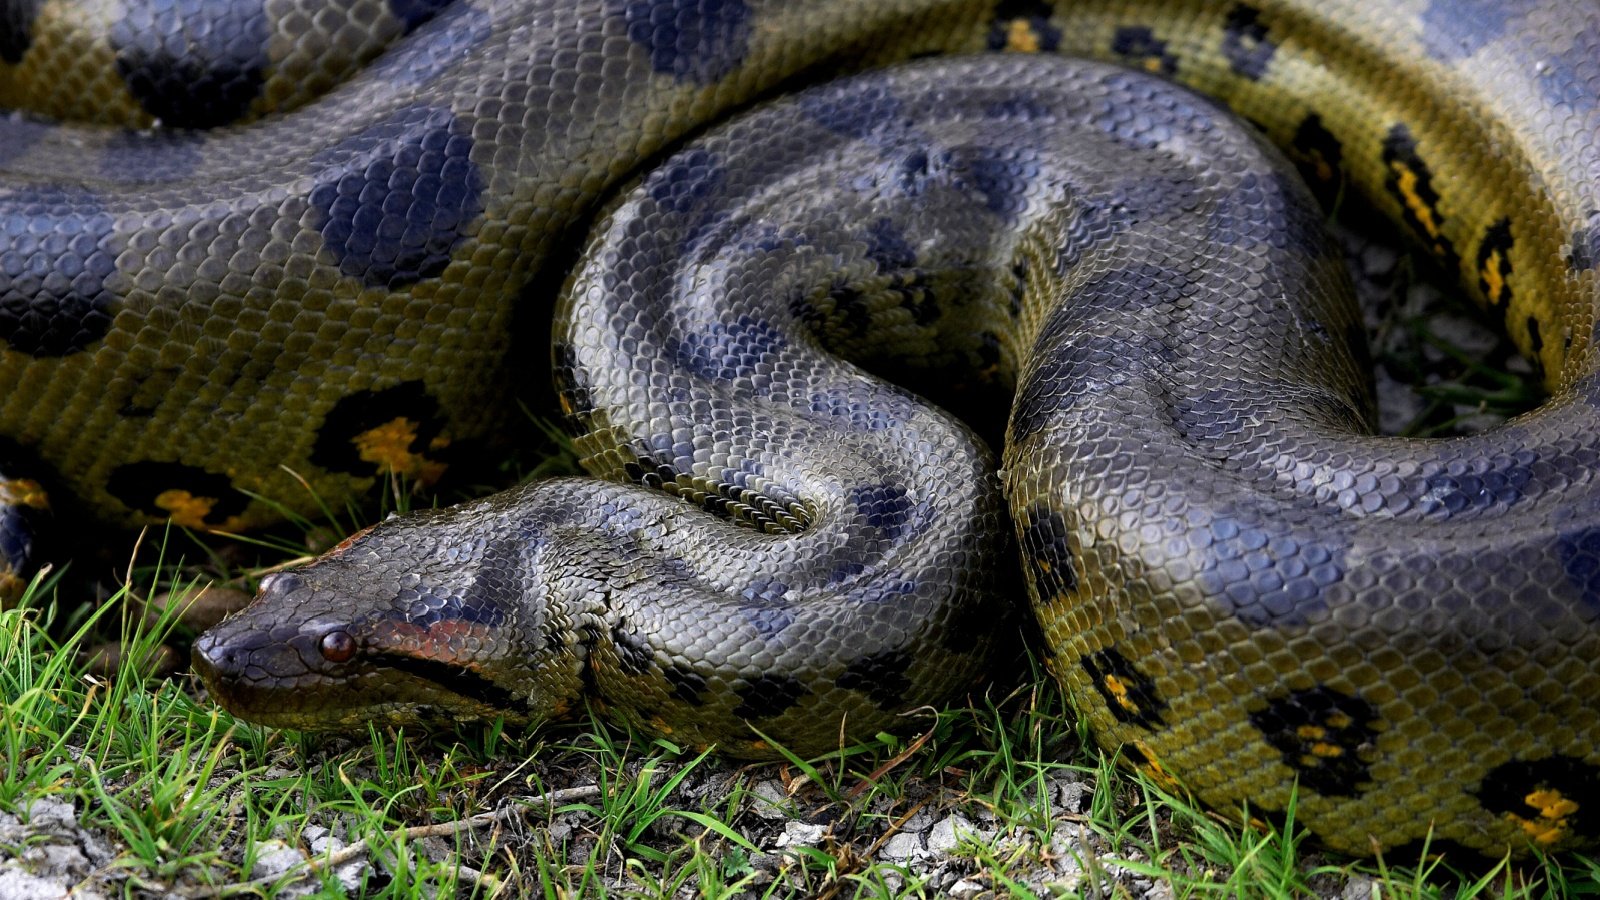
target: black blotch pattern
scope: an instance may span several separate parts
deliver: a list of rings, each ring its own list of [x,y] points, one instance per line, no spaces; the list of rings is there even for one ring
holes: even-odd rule
[[[733,711],[734,715],[747,719],[764,719],[779,715],[791,708],[807,695],[808,690],[804,683],[792,677],[780,674],[762,674],[751,679],[736,692],[741,702]]]
[[[1260,10],[1248,5],[1240,4],[1233,7],[1226,16],[1224,26],[1223,53],[1229,60],[1232,71],[1252,80],[1259,80],[1265,73],[1276,50],[1276,44],[1268,39],[1268,29],[1260,20]]]
[[[1476,260],[1480,289],[1492,306],[1505,306],[1513,296],[1510,281],[1512,269],[1509,253],[1513,245],[1513,237],[1509,218],[1502,218],[1489,226],[1479,247]]]
[[[0,217],[8,226],[0,235],[0,335],[12,351],[38,357],[60,357],[84,350],[100,341],[110,329],[120,298],[111,286],[116,273],[115,222],[95,197],[80,190],[41,185],[13,187],[0,200]]]
[[[915,250],[895,223],[887,218],[880,218],[869,225],[866,232],[866,255],[877,267],[881,273],[914,268],[917,259]]]
[[[990,50],[1003,50],[1008,47],[1013,23],[1019,20],[1025,21],[1030,32],[1037,42],[1039,51],[1052,52],[1058,51],[1062,34],[1059,28],[1052,25],[1049,20],[1053,12],[1053,6],[1044,0],[1002,0],[996,7],[995,14],[989,30],[987,45]]]
[[[1271,700],[1261,709],[1249,714],[1252,723],[1269,743],[1281,752],[1285,764],[1298,772],[1300,786],[1326,796],[1354,796],[1370,787],[1368,763],[1360,757],[1370,751],[1379,718],[1376,708],[1366,700],[1320,685],[1310,689],[1295,691]]]
[[[8,0],[0,5],[0,60],[13,65],[18,64],[31,46],[33,23],[44,0]]]
[[[558,340],[553,342],[553,380],[564,410],[571,416],[580,417],[594,409],[590,386],[583,370],[579,365],[575,347],[569,342]],[[581,424],[575,421],[574,425],[581,428]]]
[[[904,702],[904,698],[911,685],[907,673],[914,658],[904,650],[894,649],[867,655],[854,660],[835,682],[838,687],[863,693],[879,707],[888,710],[896,709]]]
[[[1026,209],[1028,189],[1040,174],[1037,160],[1010,149],[982,146],[967,146],[955,149],[949,159],[959,184],[982,195],[987,210],[1009,221],[1013,221]]]
[[[1448,516],[1508,506],[1523,500],[1524,489],[1535,483],[1535,472],[1539,462],[1537,454],[1528,450],[1518,450],[1506,461],[1496,461],[1494,468],[1484,472],[1437,473],[1422,478],[1417,500],[1421,512]]]
[[[1260,522],[1253,514],[1242,512],[1236,514],[1218,513],[1208,525],[1210,543],[1205,566],[1194,576],[1197,583],[1218,610],[1253,628],[1301,627],[1326,613],[1328,606],[1323,591],[1344,577],[1342,559],[1317,538],[1289,533],[1280,524]],[[1183,401],[1179,416],[1188,420],[1179,426],[1197,433],[1213,427],[1236,431],[1240,410],[1227,391]],[[1195,424],[1206,419],[1212,420],[1209,426]]]
[[[1077,591],[1079,580],[1071,550],[1066,522],[1061,514],[1041,504],[1036,504],[1027,510],[1020,537],[1021,546],[1029,579],[1042,603],[1058,602]]]
[[[1178,63],[1177,57],[1169,52],[1167,42],[1156,38],[1150,27],[1140,26],[1118,27],[1113,36],[1111,48],[1113,52],[1133,66],[1168,76],[1175,74]]]
[[[262,3],[216,3],[203,0],[127,0],[123,16],[111,25],[109,41],[114,51],[117,72],[142,107],[168,127],[209,128],[231,123],[244,115],[261,92],[269,60],[267,50],[272,27]]]
[[[749,48],[751,11],[745,0],[622,0],[619,5],[631,41],[647,50],[653,71],[700,84],[710,84],[726,76],[743,63]]]
[[[28,579],[47,555],[42,548],[52,513],[45,489],[38,476],[45,468],[34,453],[7,439],[0,439],[0,483],[6,486],[3,494],[18,501],[0,505],[0,571]]]
[[[171,511],[157,504],[156,499],[166,491],[181,490],[196,498],[210,498],[213,502],[206,519],[208,523],[219,524],[230,517],[242,513],[250,502],[247,496],[235,490],[228,476],[181,463],[157,461],[142,461],[122,465],[113,470],[107,480],[107,490],[129,508],[159,517],[167,517]]]
[[[705,678],[692,670],[669,664],[663,667],[662,674],[671,687],[671,697],[692,706],[700,706],[703,701],[703,695],[708,686]]]
[[[1153,680],[1136,669],[1131,660],[1113,647],[1085,655],[1081,662],[1092,683],[1118,721],[1153,729],[1164,725],[1168,704],[1160,695]]]
[[[1528,335],[1528,360],[1534,371],[1536,378],[1542,380],[1546,369],[1542,355],[1544,344],[1539,321],[1536,317],[1529,315],[1524,322]]]
[[[1488,773],[1475,793],[1486,810],[1497,814],[1514,816],[1530,824],[1531,837],[1543,831],[1587,838],[1600,837],[1600,768],[1579,758],[1565,755],[1554,755],[1536,760],[1513,760],[1497,766]]]
[[[392,14],[403,23],[405,34],[409,34],[418,27],[431,19],[439,12],[448,7],[453,0],[388,0],[388,5]]]
[[[1325,248],[1321,221],[1309,214],[1307,204],[1295,202],[1294,198],[1301,195],[1298,181],[1282,172],[1246,172],[1241,177],[1238,185],[1220,200],[1207,219],[1207,241],[1230,246],[1269,246],[1281,250],[1292,250],[1305,257],[1319,256]]]
[[[1430,835],[1423,838],[1417,838],[1381,851],[1381,857],[1390,864],[1417,866],[1423,861],[1441,859],[1468,861],[1497,859],[1502,855],[1498,853],[1491,854],[1484,851],[1468,847],[1456,841]]]
[[[1343,190],[1345,174],[1342,164],[1342,145],[1333,133],[1327,129],[1319,114],[1311,113],[1298,125],[1289,147],[1291,157],[1298,165],[1320,204],[1325,208],[1331,208]]]
[[[783,334],[768,323],[742,315],[734,322],[714,322],[702,330],[687,333],[676,341],[675,356],[679,364],[704,378],[722,381],[751,376],[759,371],[769,371],[773,364],[773,358],[788,344]]]
[[[885,85],[871,84],[863,87],[849,89],[847,100],[844,88],[809,92],[799,98],[799,108],[811,120],[833,132],[859,140],[867,139],[881,129],[898,129],[902,127],[901,104]],[[909,164],[911,168],[918,168],[914,160]],[[925,154],[920,165],[926,166]]]
[[[1460,262],[1453,244],[1442,233],[1443,214],[1438,207],[1440,196],[1432,183],[1431,170],[1419,155],[1417,145],[1407,126],[1398,122],[1392,127],[1382,143],[1382,158],[1386,167],[1385,186],[1400,205],[1404,221],[1422,243],[1426,246],[1448,271],[1454,271]],[[1431,218],[1433,230],[1426,224],[1413,203],[1420,203]],[[1408,191],[1403,173],[1409,173],[1409,187]]]
[[[329,471],[369,477],[377,473],[378,464],[362,459],[356,439],[372,429],[402,418],[415,424],[415,437],[407,449],[418,456],[426,456],[431,443],[440,433],[442,425],[439,407],[421,381],[408,381],[388,388],[355,392],[340,399],[326,416],[311,454],[311,461]]]
[[[874,485],[859,486],[849,489],[849,500],[857,509],[862,521],[867,527],[879,530],[883,537],[889,540],[896,540],[902,536],[914,509],[905,488],[898,485],[885,483]]]
[[[1574,230],[1570,240],[1571,246],[1567,259],[1568,265],[1574,271],[1585,271],[1595,268],[1600,262],[1600,210],[1589,210],[1587,225]]]
[[[648,673],[654,665],[654,655],[647,643],[643,639],[625,630],[620,624],[612,627],[611,635],[619,666],[625,674],[636,677]]]
[[[442,274],[458,245],[483,211],[484,177],[469,157],[473,144],[469,129],[447,109],[413,105],[369,127],[317,156],[319,166],[309,198],[326,248],[336,257],[341,272],[370,286],[394,289]]]

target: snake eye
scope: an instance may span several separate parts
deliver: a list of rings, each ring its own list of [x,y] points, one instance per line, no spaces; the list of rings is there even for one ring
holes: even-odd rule
[[[324,635],[319,642],[319,649],[324,658],[329,662],[338,663],[346,662],[354,656],[356,649],[356,642],[347,632],[335,630]]]

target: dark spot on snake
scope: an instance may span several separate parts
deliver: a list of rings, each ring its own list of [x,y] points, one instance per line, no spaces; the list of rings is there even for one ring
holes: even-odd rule
[[[733,710],[733,714],[745,719],[764,719],[779,715],[799,703],[809,692],[805,684],[799,680],[782,674],[763,674],[750,679],[736,692],[741,702]]]
[[[1028,578],[1041,604],[1058,603],[1077,591],[1079,580],[1070,546],[1067,525],[1061,514],[1041,504],[1036,504],[1028,509],[1019,536]]]
[[[203,0],[127,0],[122,17],[112,24],[108,38],[115,55],[116,71],[145,111],[170,128],[208,128],[228,124],[244,116],[261,92],[269,63],[268,44],[272,29],[263,3],[214,3]]]
[[[1504,217],[1489,226],[1479,247],[1476,259],[1480,290],[1492,306],[1505,306],[1513,296],[1510,279],[1512,272],[1510,253],[1513,243],[1510,219]]]
[[[45,0],[8,0],[0,5],[0,61],[14,65],[20,63],[27,50],[31,47],[33,24]]]
[[[1283,172],[1242,173],[1238,184],[1220,199],[1207,218],[1207,240],[1213,243],[1240,247],[1263,246],[1291,250],[1304,257],[1316,257],[1324,251],[1323,224],[1310,213],[1310,204],[1296,199],[1303,196],[1301,183]]]
[[[849,501],[856,509],[861,521],[866,527],[878,530],[885,540],[897,540],[903,535],[914,508],[903,486],[886,484],[858,486],[851,488],[848,494]]]
[[[857,384],[830,386],[811,395],[809,408],[812,412],[821,413],[842,421],[853,430],[876,431],[892,427],[911,414],[911,406],[905,398],[897,394],[857,396],[854,392],[860,390]]]
[[[1432,0],[1420,15],[1420,41],[1429,55],[1446,62],[1456,62],[1470,56],[1502,35],[1510,19],[1520,18],[1536,7],[1534,0]]]
[[[1252,80],[1259,80],[1265,73],[1276,50],[1276,44],[1268,38],[1268,29],[1260,20],[1261,10],[1248,5],[1240,4],[1235,6],[1228,12],[1224,24],[1223,54],[1229,60],[1232,71]]]
[[[646,180],[645,189],[651,199],[667,212],[679,215],[685,215],[695,211],[704,201],[713,196],[722,182],[725,173],[719,160],[708,150],[697,148],[676,155],[666,164],[655,170]]]
[[[626,23],[628,38],[648,52],[653,71],[700,84],[712,84],[728,75],[742,64],[748,51],[751,34],[751,10],[743,0],[623,0],[617,5]]]
[[[1389,131],[1382,144],[1382,160],[1387,169],[1385,187],[1399,204],[1403,219],[1413,233],[1433,254],[1447,271],[1455,271],[1459,261],[1455,248],[1442,231],[1443,215],[1439,207],[1440,196],[1434,186],[1431,170],[1421,157],[1415,140],[1404,123],[1396,123]]]
[[[391,426],[401,438],[411,436],[404,447],[391,448],[424,459],[432,450],[432,444],[441,432],[440,409],[421,381],[406,381],[392,387],[375,390],[356,391],[340,399],[326,415],[311,454],[311,461],[329,471],[369,477],[384,471],[390,460],[375,458],[370,450],[363,450],[362,439],[380,427]]]
[[[1600,210],[1589,210],[1587,224],[1573,231],[1570,241],[1570,250],[1567,257],[1568,267],[1574,271],[1585,271],[1595,268],[1600,262]]]
[[[1464,845],[1457,841],[1442,838],[1429,834],[1386,849],[1381,849],[1381,857],[1388,864],[1423,868],[1431,862],[1446,860],[1471,862],[1481,860],[1498,859],[1501,854],[1497,852],[1493,854]]]
[[[1525,454],[1522,460],[1497,461],[1494,468],[1486,472],[1434,473],[1422,480],[1423,492],[1418,506],[1423,512],[1449,516],[1512,505],[1523,499],[1523,490],[1536,480],[1532,467],[1538,460],[1530,454]]]
[[[768,323],[743,315],[733,322],[714,322],[702,330],[690,332],[675,341],[674,356],[680,365],[703,378],[718,381],[727,381],[770,372],[775,363],[775,356],[788,345],[784,335]]]
[[[366,666],[391,669],[403,672],[433,684],[459,696],[474,700],[495,711],[514,711],[526,707],[526,700],[469,669],[435,660],[394,653],[374,653],[361,660]]]
[[[1310,113],[1300,123],[1287,149],[1291,158],[1297,165],[1323,208],[1330,208],[1336,203],[1344,184],[1343,154],[1342,145],[1334,134],[1326,128],[1318,113]]]
[[[561,399],[561,407],[568,416],[579,417],[592,410],[593,404],[587,372],[580,366],[574,346],[566,341],[556,340],[552,347],[554,384]]]
[[[981,194],[989,211],[1009,221],[1014,221],[1026,208],[1029,187],[1039,176],[1039,162],[1018,149],[981,146],[965,146],[954,149],[951,158],[951,171],[957,178],[960,185]]]
[[[1544,346],[1539,320],[1531,315],[1524,320],[1528,336],[1528,360],[1532,367],[1536,377],[1542,379],[1545,369],[1542,353]]]
[[[1096,690],[1103,698],[1112,714],[1118,721],[1152,729],[1163,726],[1168,704],[1160,695],[1153,680],[1139,671],[1129,659],[1113,646],[1084,656],[1081,663]]]
[[[654,655],[648,644],[637,636],[628,632],[620,625],[614,625],[611,631],[612,644],[615,649],[619,667],[625,674],[635,677],[647,674],[654,666]]]
[[[708,686],[704,677],[693,671],[674,664],[668,664],[662,668],[662,675],[671,687],[671,697],[692,706],[700,706],[703,701],[703,695]]]
[[[406,34],[409,34],[418,27],[431,19],[442,10],[450,6],[453,0],[388,0],[388,5],[392,14],[403,24]]]
[[[1600,527],[1591,527],[1559,535],[1557,539],[1557,552],[1567,579],[1578,591],[1580,600],[1590,617],[1600,616]]]
[[[107,478],[106,489],[130,509],[164,519],[170,516],[182,524],[198,527],[203,524],[217,525],[244,511],[250,501],[247,496],[235,490],[228,476],[176,462],[142,461],[122,465],[113,470]]]
[[[120,298],[111,286],[117,275],[114,221],[94,196],[81,190],[42,186],[20,186],[0,195],[0,313],[0,334],[13,352],[38,357],[59,357],[82,351],[100,341],[110,329]]]
[[[795,618],[790,603],[783,598],[789,589],[789,585],[767,578],[759,578],[741,591],[744,602],[740,604],[739,611],[741,617],[760,632],[764,638],[772,638],[792,624]]]
[[[1574,756],[1554,755],[1535,760],[1513,760],[1497,766],[1488,773],[1475,793],[1486,810],[1500,815],[1512,817],[1536,845],[1547,846],[1569,836],[1592,838],[1600,835],[1600,767]]]
[[[879,707],[888,710],[897,709],[904,701],[904,697],[912,685],[907,675],[914,658],[904,650],[892,649],[863,656],[851,662],[835,682],[838,687],[863,693]]]
[[[987,118],[1012,119],[1026,122],[1050,118],[1053,114],[1053,108],[1032,91],[1020,91],[996,101],[985,104],[983,108],[983,115]]]
[[[1241,514],[1231,515],[1218,511],[1208,526],[1210,543],[1204,550],[1204,563],[1193,578],[1209,602],[1225,614],[1252,628],[1302,626],[1326,614],[1327,604],[1323,591],[1344,578],[1343,560],[1319,539],[1278,532],[1271,526],[1259,526]]]
[[[473,144],[469,128],[446,109],[415,105],[401,110],[385,121],[372,125],[316,156],[319,166],[309,200],[319,219],[317,226],[325,246],[338,261],[341,272],[373,287],[399,288],[443,273],[454,251],[483,210],[484,178],[469,156]]]
[[[1130,65],[1150,72],[1168,76],[1176,74],[1178,58],[1169,52],[1167,42],[1156,38],[1148,26],[1125,26],[1117,29],[1113,35],[1111,47],[1112,51]]]
[[[884,85],[867,83],[850,88],[847,96],[844,89],[812,91],[801,95],[798,100],[799,109],[813,121],[833,132],[859,140],[864,140],[881,130],[898,130],[901,126],[901,103]],[[925,151],[922,164],[926,165]]]
[[[916,262],[916,252],[893,221],[887,218],[879,218],[868,226],[866,234],[866,257],[878,267],[881,273],[913,268]]]
[[[1298,773],[1300,787],[1327,796],[1354,796],[1371,787],[1367,763],[1361,756],[1372,752],[1380,719],[1376,708],[1364,699],[1320,685],[1309,689],[1294,691],[1268,701],[1260,710],[1249,712],[1249,718],[1268,743],[1281,752],[1284,763]]]
[[[987,45],[990,50],[1033,50],[1049,53],[1059,49],[1062,32],[1049,21],[1053,11],[1052,5],[1044,0],[1002,0],[996,5],[995,15],[989,30]],[[1019,33],[1025,36],[1019,46],[1018,37]]]
[[[486,566],[475,578],[463,596],[441,596],[423,588],[404,588],[395,597],[396,608],[401,612],[403,621],[420,628],[428,628],[443,622],[477,623],[494,629],[508,622],[507,612],[494,598],[498,596],[515,596],[516,587],[510,583],[510,577],[491,566]]]

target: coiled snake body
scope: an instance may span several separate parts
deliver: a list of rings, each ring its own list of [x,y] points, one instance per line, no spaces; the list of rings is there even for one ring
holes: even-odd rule
[[[1294,816],[1330,846],[1359,854],[1430,839],[1483,852],[1586,845],[1600,835],[1600,495],[1593,326],[1600,252],[1600,8],[1541,2],[1306,2],[555,0],[535,3],[384,4],[400,43],[325,97],[237,130],[135,133],[12,121],[0,142],[0,431],[101,517],[242,528],[270,517],[270,501],[309,506],[298,476],[329,501],[363,489],[386,468],[430,476],[501,409],[518,294],[639,162],[782,85],[936,52],[1023,50],[1111,59],[1122,67],[1002,53],[919,63],[806,90],[684,145],[612,205],[568,283],[558,317],[557,372],[590,469],[628,483],[558,480],[374,527],[309,567],[267,579],[258,602],[199,641],[195,662],[217,699],[241,716],[294,727],[464,714],[544,720],[587,696],[647,728],[756,755],[772,736],[805,753],[892,725],[901,711],[950,698],[983,672],[1013,605],[1004,521],[1009,506],[1050,665],[1102,742],[1131,764],[1222,809]],[[1213,95],[1266,132],[1328,198],[1354,187],[1396,219],[1499,316],[1554,390],[1546,407],[1482,437],[1430,443],[1365,437],[1367,388],[1348,336],[1358,325],[1310,196],[1248,128],[1163,77]],[[191,79],[161,39],[169,14],[135,2],[105,54],[131,92],[112,119],[192,125],[258,111],[284,38],[252,7],[193,39],[225,76]],[[964,377],[1015,396],[1001,477],[964,426],[834,354],[919,385]],[[47,2],[18,13],[0,57],[19,84],[45,70]],[[167,94],[196,82],[205,89],[198,113]]]

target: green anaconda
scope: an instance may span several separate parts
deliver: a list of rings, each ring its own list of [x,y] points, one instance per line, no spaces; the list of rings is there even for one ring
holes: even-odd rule
[[[1428,841],[1484,852],[1593,845],[1600,831],[1600,379],[1592,336],[1600,290],[1600,6],[1528,0],[1101,2],[1094,0],[571,0],[383,3],[385,37],[338,37],[378,17],[320,24],[325,45],[350,45],[356,74],[324,95],[246,125],[187,130],[261,114],[279,69],[315,66],[293,52],[293,2],[222,6],[220,24],[183,30],[170,3],[126,0],[93,53],[52,49],[47,20],[73,20],[71,3],[13,5],[0,77],[105,97],[106,122],[181,126],[136,132],[11,117],[0,139],[0,432],[58,491],[106,520],[238,528],[366,489],[385,470],[431,475],[496,421],[520,347],[513,317],[545,310],[555,261],[614,193],[558,303],[556,373],[593,480],[557,480],[374,526],[312,565],[264,580],[257,603],[200,639],[195,663],[219,702],[251,720],[303,727],[474,714],[538,722],[587,698],[642,727],[743,755],[770,751],[762,735],[809,753],[894,724],[902,711],[947,699],[980,677],[1018,599],[1006,521],[1013,524],[1048,663],[1106,748],[1223,811],[1294,816],[1331,847],[1360,854]],[[1440,442],[1373,437],[1349,291],[1315,203],[1358,190],[1460,278],[1545,373],[1552,400],[1490,434]],[[1000,467],[962,425],[870,371],[926,386],[961,378],[1014,398]],[[13,481],[14,521],[38,493]]]

